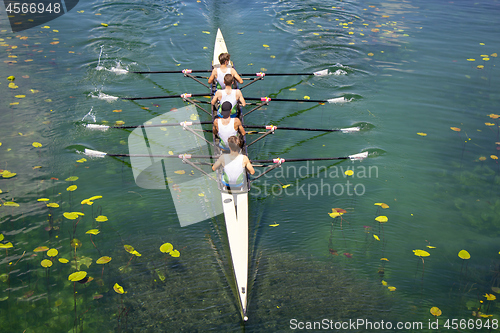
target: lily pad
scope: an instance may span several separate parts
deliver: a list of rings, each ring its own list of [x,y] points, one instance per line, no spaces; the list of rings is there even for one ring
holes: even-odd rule
[[[48,268],[52,266],[52,264],[53,264],[51,260],[45,259],[41,261],[41,262],[42,267]]]
[[[160,250],[163,253],[168,253],[172,251],[173,249],[173,245],[170,243],[163,243],[165,244],[161,245]]]
[[[87,276],[87,272],[83,271],[77,271],[79,272],[72,273],[68,278],[69,281],[77,282],[83,279]]]
[[[106,216],[102,215],[101,215],[97,217],[96,220],[98,222],[103,222],[108,221],[108,218]]]
[[[470,255],[466,250],[461,250],[458,254],[458,255],[460,258],[465,260],[466,259],[470,259],[471,256]]]
[[[434,316],[437,317],[441,315],[442,313],[442,311],[437,307],[433,307],[430,309],[430,313]]]
[[[115,283],[115,285],[113,287],[114,291],[118,293],[119,294],[124,294],[125,290],[124,292],[124,288],[117,283]]]
[[[95,262],[98,264],[104,264],[109,263],[112,259],[112,258],[108,256],[104,256],[100,258]]]

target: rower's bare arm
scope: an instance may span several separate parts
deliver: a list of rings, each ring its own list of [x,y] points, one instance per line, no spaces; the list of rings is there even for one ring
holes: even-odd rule
[[[214,104],[219,100],[221,95],[220,91],[217,91],[214,96],[211,102],[212,105],[216,105]]]
[[[250,161],[246,155],[244,158],[244,160],[245,166],[248,171],[251,175],[254,175],[255,173],[255,171]]]
[[[233,75],[234,79],[235,79],[241,84],[243,84],[244,81],[243,80],[239,75],[233,67],[231,70],[231,74]]]
[[[211,75],[208,80],[208,83],[211,84],[213,83],[216,76],[216,69],[214,69],[211,74]]]
[[[222,156],[213,164],[212,169],[214,171],[223,165],[222,162]]]
[[[246,102],[240,90],[238,90],[237,97],[238,100],[243,107],[246,106]]]
[[[213,134],[216,135],[218,134],[218,119],[216,119],[213,123]]]
[[[246,133],[244,129],[240,120],[241,119],[235,118],[235,126],[237,126],[237,129],[241,134],[243,137]]]

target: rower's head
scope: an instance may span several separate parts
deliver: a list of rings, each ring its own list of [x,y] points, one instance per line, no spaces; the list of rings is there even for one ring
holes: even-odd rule
[[[221,53],[218,58],[221,65],[227,65],[229,63],[230,59],[230,54],[228,53]]]
[[[232,136],[228,138],[228,144],[231,151],[232,152],[239,152],[240,148],[240,141],[238,137],[236,136]]]
[[[224,77],[224,83],[226,87],[229,86],[231,86],[233,82],[233,75],[230,74],[226,74]]]
[[[232,105],[229,101],[225,101],[221,106],[221,114],[223,117],[224,118],[229,118],[231,114],[232,109]]]

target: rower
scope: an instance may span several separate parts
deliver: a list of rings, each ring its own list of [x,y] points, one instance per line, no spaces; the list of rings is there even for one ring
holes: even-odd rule
[[[237,117],[237,105],[239,101],[242,107],[243,106],[247,105],[239,89],[234,89],[231,87],[231,83],[233,80],[233,76],[230,74],[226,74],[224,78],[226,85],[223,90],[217,90],[211,102],[214,107],[218,101],[221,106],[225,101],[230,102],[232,106],[231,113],[231,118]],[[222,117],[220,113],[220,107],[217,113],[219,117]]]
[[[230,57],[229,53],[221,53],[218,58],[219,59],[220,67],[218,68],[214,68],[210,77],[207,83],[212,84],[216,78],[217,82],[217,90],[224,89],[226,85],[224,78],[226,74],[231,74],[235,80],[242,84],[243,84],[243,80],[238,74],[234,68],[228,66],[230,61]],[[234,83],[232,80],[230,84]]]
[[[225,101],[221,106],[221,114],[223,118],[218,118],[214,120],[213,125],[213,133],[220,138],[219,146],[224,152],[229,152],[228,139],[232,136],[236,136],[239,132],[243,138],[245,131],[239,118],[230,118],[232,107],[231,102]]]
[[[235,136],[228,137],[228,143],[230,150],[230,154],[222,154],[212,167],[213,172],[222,165],[224,167],[221,181],[224,186],[235,188],[236,187],[244,187],[246,180],[245,168],[252,175],[256,172],[247,156],[240,153],[240,140]]]

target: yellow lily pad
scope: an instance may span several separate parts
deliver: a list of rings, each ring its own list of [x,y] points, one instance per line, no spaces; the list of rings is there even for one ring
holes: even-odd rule
[[[66,212],[62,214],[64,215],[63,216],[67,218],[67,219],[74,220],[78,218],[78,214],[75,212]]]
[[[433,307],[430,309],[430,313],[434,316],[437,317],[441,315],[442,313],[442,311],[437,307]]]
[[[174,250],[169,253],[172,257],[178,257],[180,256],[180,252],[178,250]]]
[[[45,259],[41,261],[41,262],[42,267],[48,268],[52,266],[52,264],[53,264],[51,260]]]
[[[108,218],[106,216],[102,215],[101,215],[97,217],[96,220],[98,222],[103,222],[108,221]]]
[[[466,250],[461,250],[458,254],[458,256],[462,259],[467,260],[465,259],[470,259],[471,256],[470,255]]]
[[[83,271],[77,271],[79,272],[72,273],[68,278],[69,281],[77,282],[83,279],[87,276],[87,272]]]
[[[53,208],[58,208],[60,207],[59,204],[55,203],[49,203],[45,206]]]
[[[421,250],[417,249],[419,250],[413,250],[414,254],[417,256],[421,257],[425,257],[430,256],[430,253],[426,252],[428,251]]]
[[[87,231],[86,234],[90,234],[95,235],[99,234],[101,232],[97,229],[91,229]]]
[[[164,243],[164,244],[160,246],[160,251],[163,253],[168,253],[172,251],[173,249],[173,245],[170,243]]]
[[[77,185],[72,185],[68,187],[67,190],[68,191],[75,191],[77,189]]]
[[[130,253],[131,253],[136,250],[131,246],[129,245],[124,245],[125,250]]]
[[[58,250],[54,248],[51,249],[47,251],[47,255],[50,257],[54,257],[58,255]]]
[[[95,262],[98,264],[104,264],[109,263],[112,259],[112,258],[108,256],[104,256],[100,258]]]
[[[118,293],[119,294],[123,294],[125,293],[124,288],[117,283],[115,283],[115,285],[113,287],[114,291]]]

